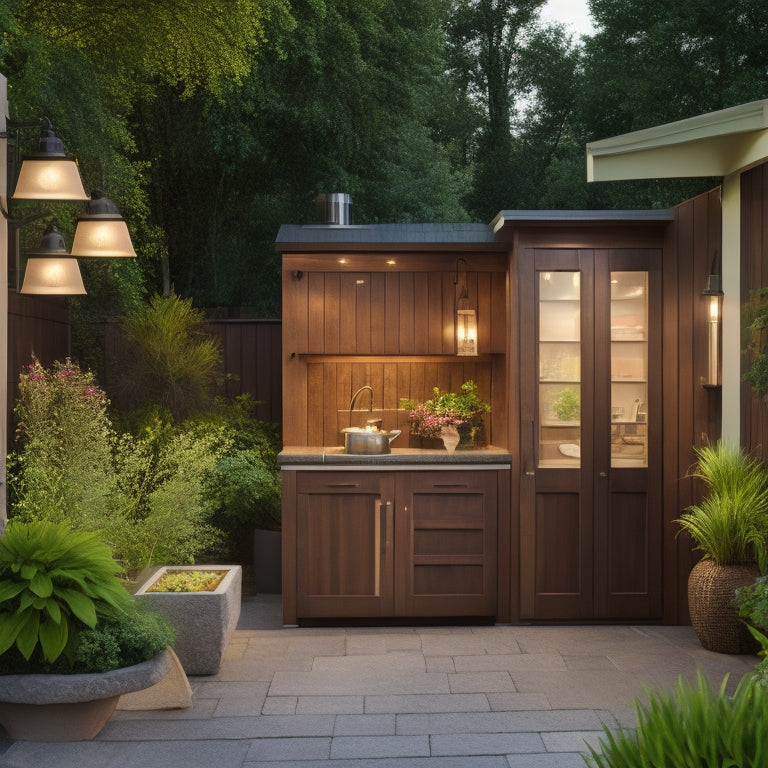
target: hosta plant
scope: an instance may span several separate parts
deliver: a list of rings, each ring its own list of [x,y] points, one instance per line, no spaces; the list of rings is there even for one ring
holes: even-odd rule
[[[743,678],[732,697],[726,694],[727,676],[716,693],[703,673],[699,672],[696,685],[692,686],[680,677],[676,694],[663,693],[649,694],[649,704],[636,703],[638,721],[636,731],[614,733],[604,725],[604,737],[600,740],[599,748],[589,747],[589,754],[583,757],[587,765],[597,768],[721,768],[761,768],[768,764],[768,688],[755,683],[748,677]]]
[[[74,657],[78,635],[83,629],[96,627],[99,618],[114,619],[127,611],[131,602],[130,596],[116,575],[121,569],[112,556],[110,548],[101,541],[98,533],[73,531],[63,524],[35,521],[26,523],[11,520],[0,542],[0,655],[14,649],[28,662],[37,651],[48,664],[54,662],[63,654]]]

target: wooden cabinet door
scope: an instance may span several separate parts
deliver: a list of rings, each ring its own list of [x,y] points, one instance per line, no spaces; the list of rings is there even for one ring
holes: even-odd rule
[[[426,471],[399,473],[396,489],[395,564],[395,613],[401,616],[463,616],[490,617],[496,615],[496,560],[497,488],[496,471]]]
[[[525,249],[520,262],[522,328],[531,332],[521,334],[521,360],[532,363],[521,371],[521,473],[520,539],[521,619],[652,619],[661,617],[661,306],[660,251],[653,249]]]
[[[296,513],[297,615],[304,618],[363,617],[391,616],[393,612],[393,515],[394,479],[389,472],[333,472],[297,472]]]

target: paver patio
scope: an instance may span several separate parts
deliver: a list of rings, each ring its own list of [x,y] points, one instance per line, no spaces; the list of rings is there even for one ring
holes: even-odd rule
[[[672,688],[681,674],[692,680],[700,668],[717,684],[729,673],[731,687],[758,662],[756,657],[722,655],[702,650],[691,627],[623,626],[530,627],[526,626],[337,628],[282,628],[279,595],[245,597],[239,627],[229,645],[222,668],[217,676],[190,678],[195,697],[191,709],[173,711],[117,711],[95,741],[70,743],[0,742],[0,768],[38,768],[43,765],[70,768],[436,768],[576,768],[584,765],[580,754],[601,735],[601,723],[631,727],[634,723],[633,696],[643,696],[644,686]]]

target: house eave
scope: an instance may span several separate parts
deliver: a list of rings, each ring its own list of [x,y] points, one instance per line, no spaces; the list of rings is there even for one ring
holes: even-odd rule
[[[646,178],[706,177],[729,176],[764,160],[768,153],[768,100],[760,100],[683,120],[594,142],[587,144],[587,181],[607,181]]]

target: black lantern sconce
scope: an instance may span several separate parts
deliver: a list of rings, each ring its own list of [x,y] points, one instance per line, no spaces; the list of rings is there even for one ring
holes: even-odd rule
[[[723,293],[722,288],[721,264],[719,252],[715,251],[705,287],[702,293],[707,302],[708,348],[708,362],[707,375],[703,383],[705,387],[712,388],[720,387],[721,381],[720,346]]]
[[[477,317],[476,310],[471,307],[467,291],[466,280],[466,270],[464,274],[464,279],[460,283],[459,262],[467,262],[462,258],[458,258],[456,264],[456,271],[454,283],[457,287],[456,308],[456,356],[478,356],[477,339]]]

